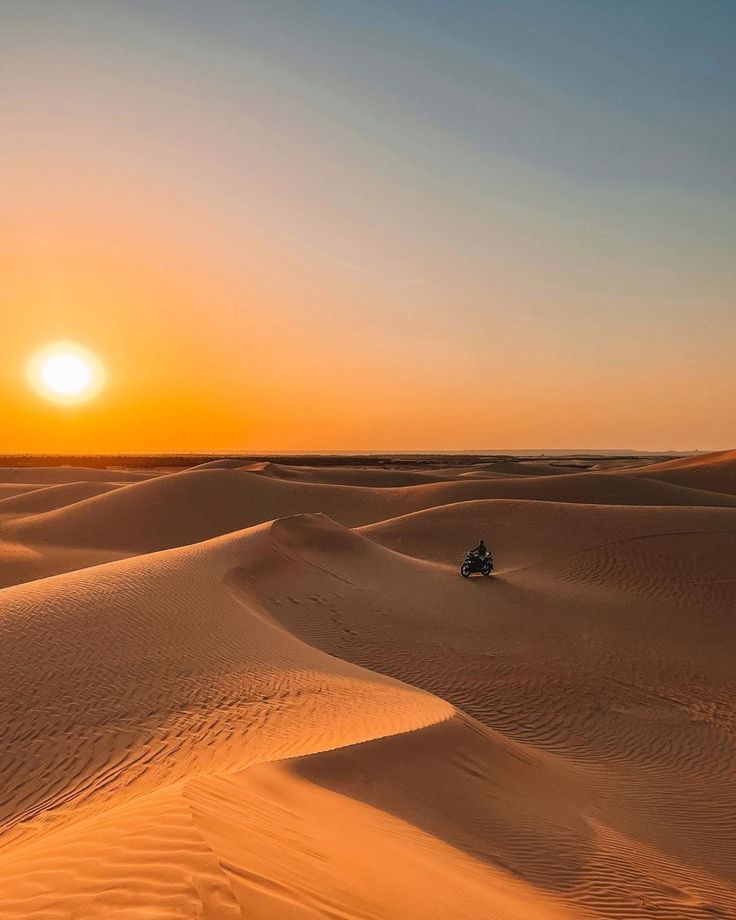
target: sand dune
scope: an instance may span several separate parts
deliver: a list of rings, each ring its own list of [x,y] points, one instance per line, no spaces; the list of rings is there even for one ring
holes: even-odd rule
[[[682,458],[642,467],[631,468],[625,471],[629,474],[662,481],[697,489],[736,495],[736,451],[723,451],[713,453]]]
[[[47,487],[42,484],[30,484],[22,483],[16,484],[0,482],[0,499],[8,498],[29,493],[36,490]]]
[[[450,478],[458,478],[451,475],[444,476],[422,471],[323,467],[301,467],[265,462],[238,467],[243,471],[255,473],[273,478],[296,482],[317,483],[332,485],[347,485],[363,487],[392,488],[423,484],[429,482],[443,482]]]
[[[642,848],[653,848],[686,867],[704,862],[709,868],[698,880],[705,902],[712,896],[710,873],[734,883],[736,832],[726,818],[736,779],[736,748],[729,714],[733,690],[730,642],[736,587],[733,576],[720,585],[717,606],[708,604],[707,618],[689,603],[700,588],[691,584],[688,572],[678,574],[678,555],[670,557],[664,595],[653,595],[647,583],[632,581],[629,567],[621,565],[620,580],[601,581],[581,550],[565,560],[565,566],[543,565],[490,581],[475,582],[471,596],[465,583],[428,564],[390,553],[379,558],[369,546],[362,546],[348,533],[338,554],[339,531],[333,530],[328,564],[321,552],[311,548],[298,563],[291,556],[288,567],[254,575],[262,599],[291,630],[329,652],[433,691],[497,730],[551,756],[561,769],[575,765],[572,778],[581,797],[586,788],[593,815],[603,809],[617,834],[634,835]],[[627,902],[626,892],[638,890],[636,858],[630,854],[626,871],[615,852],[596,852],[614,899]],[[733,533],[713,533],[713,553],[734,552]],[[679,897],[660,901],[665,916],[691,916]],[[570,561],[577,557],[588,577],[569,578]],[[723,576],[728,560],[704,573],[704,582]],[[373,579],[381,580],[382,592],[376,595],[370,590]],[[676,876],[685,887],[693,883],[687,873]],[[613,907],[602,903],[598,908],[605,917]],[[327,541],[304,540],[312,548]],[[626,909],[634,911],[635,896]]]
[[[116,805],[206,769],[216,772],[414,729],[452,716],[452,707],[437,698],[316,651],[277,626],[241,589],[233,591],[227,583],[244,554],[262,557],[264,534],[258,529],[211,544],[140,557],[4,590],[0,598],[0,656],[4,681],[2,775],[6,777],[0,809],[5,838],[36,841],[41,833],[45,839],[71,819],[81,819],[114,801]]]
[[[734,639],[736,604],[736,499],[727,492],[728,457],[621,471],[465,476],[456,469],[430,473],[278,467],[200,469],[129,481],[67,471],[0,501],[0,653],[3,678],[0,813],[0,917],[50,920],[119,917],[290,920],[453,917],[465,920],[664,917],[673,920],[736,916],[736,747]],[[456,569],[461,553],[483,535],[498,563],[494,578],[461,580]]]
[[[74,571],[128,557],[135,554],[118,549],[98,548],[90,546],[81,548],[72,546],[39,544],[27,546],[17,542],[0,542],[0,588],[14,586],[60,574]]]
[[[113,483],[142,481],[151,478],[152,473],[147,473],[117,469],[82,468],[66,467],[40,467],[36,468],[26,467],[13,468],[7,467],[0,467],[0,483],[54,484],[84,482],[109,482]]]
[[[194,465],[188,468],[192,470],[229,469],[236,469],[243,468],[243,460],[240,458],[223,458],[215,460],[209,461]]]
[[[496,569],[502,572],[556,558],[590,547],[652,534],[710,532],[736,532],[736,508],[728,508],[574,504],[570,503],[493,499],[453,503],[398,517],[361,528],[360,532],[384,546],[415,557],[456,567],[460,560],[459,548],[475,545],[482,536],[492,545]]]
[[[472,472],[478,474],[483,473],[499,475],[530,476],[559,475],[561,471],[558,467],[551,463],[543,461],[520,461],[509,460],[483,464],[479,464],[475,466]]]
[[[19,515],[26,516],[68,506],[88,498],[105,493],[119,487],[122,483],[86,481],[59,484],[37,488],[13,496],[0,499],[0,515]]]
[[[50,545],[43,534],[37,541],[26,544],[16,539],[3,540],[0,536],[0,587],[18,584],[119,559],[131,554],[126,551],[101,545],[80,547],[63,541]],[[82,481],[48,486],[34,485],[12,496],[0,499],[0,534],[3,523],[8,524],[14,520],[33,519],[47,511],[69,507],[88,498],[103,494],[120,487],[121,483],[93,481],[88,482]]]
[[[0,524],[0,539],[34,548],[40,544],[117,549],[123,552],[147,552],[195,542],[272,519],[299,513],[323,512],[346,526],[358,526],[441,505],[491,498],[582,503],[640,505],[678,505],[736,507],[736,496],[718,494],[651,480],[600,473],[577,473],[564,475],[476,481],[448,481],[401,487],[379,488],[307,482],[291,482],[247,472],[223,469],[179,472],[133,483],[55,510]]]

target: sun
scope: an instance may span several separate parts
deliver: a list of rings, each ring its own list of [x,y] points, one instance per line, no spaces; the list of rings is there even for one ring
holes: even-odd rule
[[[43,397],[62,404],[75,404],[89,399],[96,394],[104,383],[104,369],[99,359],[89,350],[75,343],[67,342],[58,342],[45,347],[31,357],[28,367],[28,377],[33,386]]]

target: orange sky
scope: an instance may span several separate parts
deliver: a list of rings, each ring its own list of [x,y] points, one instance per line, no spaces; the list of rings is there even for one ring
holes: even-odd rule
[[[10,453],[565,448],[714,449],[729,446],[736,419],[733,235],[725,186],[729,167],[712,140],[725,115],[702,72],[683,70],[672,87],[652,83],[646,56],[627,62],[606,23],[576,41],[563,21],[545,24],[561,42],[554,55],[500,5],[470,6],[466,28],[426,18],[410,3],[349,14],[317,1],[309,17],[301,6],[215,3],[206,25],[193,6],[163,4],[154,16],[143,6],[112,2],[89,18],[84,3],[62,0],[28,9],[11,1],[0,15],[6,68],[1,91],[9,128],[0,177],[3,338],[0,372],[0,451]],[[107,386],[93,400],[70,407],[48,402],[28,385],[24,368],[34,351],[60,338],[75,341],[97,353],[107,369]],[[674,102],[677,86],[688,88],[678,104],[698,111],[699,132],[687,130]],[[654,126],[633,109],[640,99],[659,105],[661,124]],[[673,52],[652,24],[650,57],[665,58]],[[587,83],[567,84],[571,66],[590,67]],[[568,153],[565,146],[576,131],[580,142]]]

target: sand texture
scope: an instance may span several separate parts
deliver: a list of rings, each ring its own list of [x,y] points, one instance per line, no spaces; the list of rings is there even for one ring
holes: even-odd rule
[[[61,467],[0,469],[0,919],[7,920],[578,920],[736,918],[736,451],[651,463],[621,460],[563,466],[550,461],[504,461],[385,469],[221,460],[173,473]],[[461,579],[458,563],[481,536],[494,552],[494,576]]]

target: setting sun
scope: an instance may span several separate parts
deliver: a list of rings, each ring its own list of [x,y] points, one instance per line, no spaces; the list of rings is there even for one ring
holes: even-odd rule
[[[104,379],[102,366],[98,358],[87,349],[72,343],[56,343],[43,349],[33,356],[29,364],[29,379],[38,392],[47,399],[66,404],[77,403],[91,398],[100,388]]]

